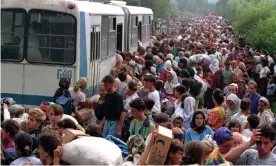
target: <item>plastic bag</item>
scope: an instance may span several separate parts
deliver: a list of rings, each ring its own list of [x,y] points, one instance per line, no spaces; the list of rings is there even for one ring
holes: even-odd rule
[[[75,140],[69,143],[64,145],[63,157],[62,158],[63,160],[71,165],[121,165],[123,161],[122,154],[120,148],[113,143],[109,141],[102,138],[96,137],[84,137]]]

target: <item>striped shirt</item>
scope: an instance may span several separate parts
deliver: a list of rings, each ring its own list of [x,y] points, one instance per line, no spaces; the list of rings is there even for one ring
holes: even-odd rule
[[[258,151],[254,149],[248,149],[242,153],[235,163],[235,165],[275,165],[276,163],[276,155],[272,153],[266,158],[259,158]]]

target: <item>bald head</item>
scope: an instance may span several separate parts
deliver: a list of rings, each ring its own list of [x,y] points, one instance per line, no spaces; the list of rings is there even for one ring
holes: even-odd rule
[[[234,147],[236,147],[241,144],[244,142],[242,142],[243,140],[243,135],[237,132],[233,132],[232,135],[233,133],[234,143]]]

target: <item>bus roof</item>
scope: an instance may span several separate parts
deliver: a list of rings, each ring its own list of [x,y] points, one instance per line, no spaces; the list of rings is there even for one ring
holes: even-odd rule
[[[68,6],[70,3],[75,5],[77,10],[97,15],[124,15],[124,11],[121,7],[108,5],[101,3],[85,1],[71,0],[19,0],[1,0],[1,8],[23,8],[27,10],[34,9],[41,9],[50,10],[69,13],[76,12],[76,11],[68,9]]]
[[[122,7],[124,7],[128,9],[131,15],[138,15],[136,14],[141,15],[146,14],[153,15],[153,13],[152,9],[143,7],[131,6],[126,6],[128,5],[124,6],[122,4]]]
[[[70,0],[75,3],[76,3],[80,11],[87,12],[94,14],[103,15],[124,15],[124,12],[122,8],[121,7],[109,5],[101,3],[96,2],[82,1],[74,1]]]

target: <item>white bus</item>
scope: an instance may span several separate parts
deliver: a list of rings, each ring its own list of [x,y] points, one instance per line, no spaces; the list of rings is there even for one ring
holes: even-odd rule
[[[59,79],[65,76],[70,78],[72,87],[78,77],[89,77],[87,95],[91,96],[97,92],[99,83],[104,76],[109,74],[115,63],[116,56],[115,55],[116,50],[128,51],[126,37],[126,31],[125,18],[131,16],[127,16],[122,7],[99,3],[95,3],[86,1],[64,0],[1,0],[1,74],[2,78],[1,87],[1,97],[13,97],[16,102],[25,106],[39,105],[43,101],[52,101],[54,93],[58,86]]]

